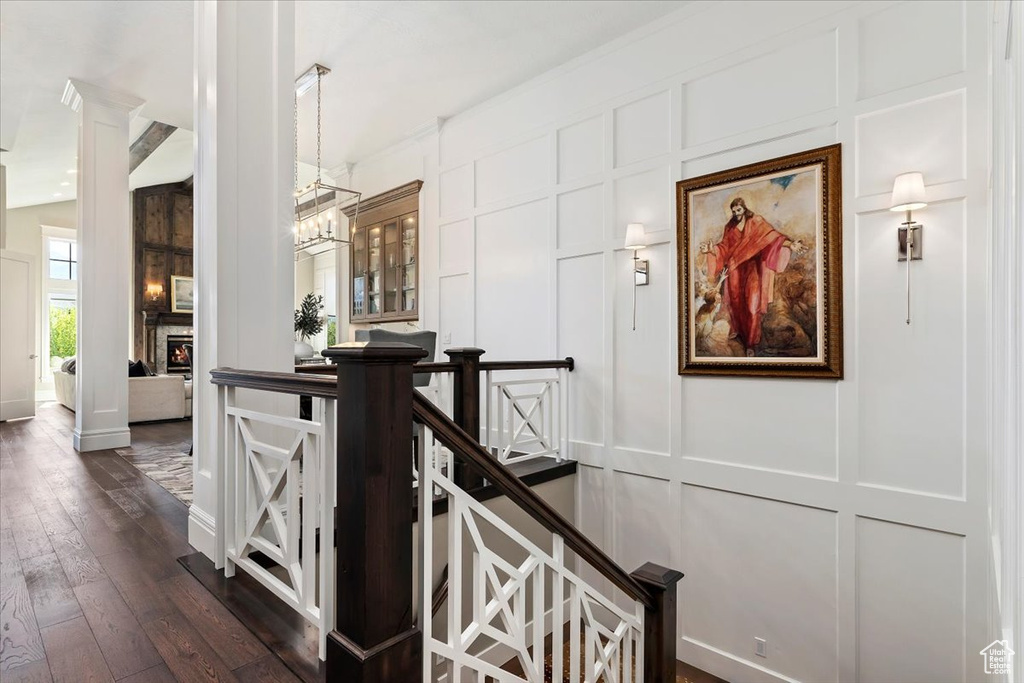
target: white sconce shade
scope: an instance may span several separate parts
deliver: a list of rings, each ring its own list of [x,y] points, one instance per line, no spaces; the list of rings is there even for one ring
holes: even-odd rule
[[[910,172],[899,175],[895,178],[891,200],[890,211],[910,211],[923,208],[928,205],[922,173],[918,172]]]
[[[640,223],[632,223],[627,225],[625,244],[626,249],[638,250],[646,247],[645,238],[644,225]]]

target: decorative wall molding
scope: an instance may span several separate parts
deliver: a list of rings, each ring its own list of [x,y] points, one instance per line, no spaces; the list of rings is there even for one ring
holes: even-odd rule
[[[697,3],[679,14],[564,65],[447,121],[439,141],[439,169],[423,179],[438,188],[434,227],[423,232],[438,248],[422,252],[440,301],[422,319],[453,345],[486,347],[493,356],[522,350],[577,358],[571,401],[571,452],[581,461],[577,519],[582,530],[623,563],[645,554],[683,570],[680,657],[727,680],[856,680],[881,665],[891,680],[961,681],[978,679],[979,650],[994,638],[986,629],[986,347],[987,203],[985,138],[989,114],[987,3],[802,3],[782,10],[777,3]],[[843,144],[846,379],[838,384],[674,377],[674,181],[838,142]],[[892,177],[921,161],[937,165],[926,177],[932,205],[920,217],[938,242],[919,272],[934,295],[918,299],[926,308],[908,331],[898,308],[903,273],[892,254],[895,224],[887,206]],[[944,564],[963,549],[958,594],[946,593],[937,572],[919,571],[904,590],[882,583],[869,598],[857,592],[858,572],[878,572],[892,552],[884,543],[891,531],[913,562]],[[626,221],[636,219],[659,237],[643,256],[651,259],[652,283],[640,292],[637,332],[622,326],[630,307],[629,255],[621,248]],[[897,16],[931,28],[916,34],[912,46],[862,38]],[[878,126],[870,151],[857,133],[858,119],[921,110],[907,127]],[[780,79],[822,89],[829,97],[808,96],[803,107],[772,100]],[[360,171],[386,187],[398,155],[419,152],[395,148],[393,155],[360,162]],[[952,113],[954,99],[964,116],[934,144],[919,144],[939,113]],[[717,585],[716,567],[744,566],[743,554],[756,545],[761,574],[739,572]],[[802,596],[775,610],[761,610],[764,584]],[[688,137],[688,115],[697,106],[716,112],[696,137]],[[897,397],[912,403],[922,426],[909,426],[903,410],[879,409]],[[778,644],[765,661],[753,654],[753,636]],[[515,320],[494,344],[495,308]],[[698,518],[709,536],[679,534],[682,525]],[[963,47],[962,61],[935,58],[951,45]],[[735,97],[759,104],[732,113],[724,103]],[[543,180],[516,191],[505,178]],[[859,614],[884,624],[866,635]],[[739,31],[757,37],[738,46],[729,38]],[[590,187],[576,203],[559,200]],[[879,613],[902,627],[888,632]],[[865,519],[881,522],[864,538]],[[781,53],[785,69],[767,67]]]

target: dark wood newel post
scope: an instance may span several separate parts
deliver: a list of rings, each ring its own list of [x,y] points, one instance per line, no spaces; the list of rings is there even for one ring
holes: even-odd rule
[[[645,609],[644,636],[644,680],[648,683],[673,683],[676,679],[677,609],[677,582],[685,576],[680,572],[648,562],[630,575],[649,590],[654,598],[655,604],[654,609]]]
[[[337,557],[335,595],[337,604],[335,625],[327,640],[326,681],[350,683],[406,683],[419,680],[422,673],[422,635],[413,622],[413,541],[412,430],[413,364],[427,354],[423,349],[403,343],[370,342],[344,344],[322,352],[337,364]]]
[[[480,438],[480,357],[485,353],[483,349],[469,347],[449,349],[445,351],[450,361],[459,365],[459,369],[454,374],[453,401],[453,421],[478,442]],[[465,490],[484,485],[482,477],[468,468],[464,463],[456,462],[454,466],[453,481]]]

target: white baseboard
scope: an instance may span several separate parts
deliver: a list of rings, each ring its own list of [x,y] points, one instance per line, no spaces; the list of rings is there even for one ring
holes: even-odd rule
[[[91,430],[83,432],[75,429],[73,435],[73,447],[79,452],[84,452],[127,447],[131,445],[131,434],[129,428],[117,428],[113,429]]]
[[[743,681],[751,683],[799,683],[799,682],[771,669],[684,635],[680,637],[679,647],[677,649],[677,658],[704,671],[729,681]]]
[[[194,504],[189,507],[188,530],[188,538],[189,544],[205,555],[217,564],[216,551],[216,545],[215,518]]]

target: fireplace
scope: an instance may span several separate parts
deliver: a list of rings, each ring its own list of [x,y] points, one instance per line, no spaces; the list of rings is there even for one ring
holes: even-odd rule
[[[187,374],[191,371],[187,355],[184,348],[184,344],[192,344],[194,338],[189,335],[167,335],[167,365],[166,372],[169,374]]]

